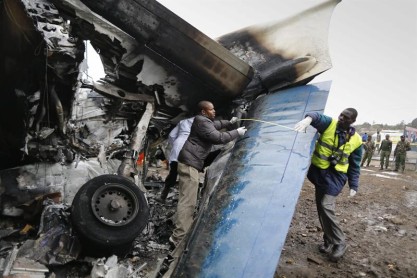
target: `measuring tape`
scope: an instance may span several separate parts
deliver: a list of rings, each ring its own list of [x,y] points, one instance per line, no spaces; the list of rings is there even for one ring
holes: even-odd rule
[[[255,119],[238,119],[238,121],[253,121],[265,123],[277,126],[291,130],[295,131],[294,130],[294,128],[292,128],[282,125],[272,122],[266,121]]]

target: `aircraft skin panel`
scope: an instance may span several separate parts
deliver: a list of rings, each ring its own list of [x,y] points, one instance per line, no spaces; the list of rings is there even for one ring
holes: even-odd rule
[[[259,79],[263,86],[271,92],[295,83],[303,84],[307,84],[311,78],[331,68],[331,62],[327,43],[330,20],[334,10],[340,0],[325,0],[321,1],[316,1],[316,4],[309,8],[302,9],[286,18],[271,22],[248,27],[222,36],[217,41],[254,68],[255,76],[259,75]]]
[[[173,277],[197,274],[198,277],[273,277],[282,250],[313,150],[316,134],[314,128],[309,128],[307,133],[297,133],[289,129],[266,123],[250,121],[244,123],[248,130],[244,137],[236,142],[222,177],[204,212],[197,221],[187,244],[187,249],[176,268]],[[292,128],[307,112],[314,111],[323,112],[331,82],[324,82],[317,84],[298,87],[267,95],[255,101],[247,117],[271,122]]]
[[[212,88],[232,96],[239,94],[250,81],[253,75],[253,70],[249,65],[235,56],[222,46],[189,24],[157,2],[149,0],[105,0],[101,1],[89,0],[81,0],[85,5],[131,35],[146,48],[159,54],[181,69],[197,78]]]

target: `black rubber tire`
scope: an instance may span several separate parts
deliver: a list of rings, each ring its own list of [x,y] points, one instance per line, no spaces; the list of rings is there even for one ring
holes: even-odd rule
[[[142,231],[148,222],[149,216],[149,208],[145,196],[138,186],[128,179],[121,176],[113,175],[104,175],[93,178],[83,185],[76,194],[72,202],[71,217],[74,228],[79,233],[81,241],[91,249],[98,249],[96,251],[102,252],[107,250],[110,253],[120,253],[120,249],[126,249]],[[109,185],[114,184],[118,186],[125,186],[127,191],[132,194],[136,204],[137,212],[127,223],[123,223],[116,226],[101,221],[93,211],[92,204],[92,199],[96,192],[100,191],[104,187]]]

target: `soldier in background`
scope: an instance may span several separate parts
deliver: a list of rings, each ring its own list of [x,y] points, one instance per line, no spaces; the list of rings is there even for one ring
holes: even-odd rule
[[[394,151],[395,163],[395,170],[393,171],[398,171],[400,168],[401,167],[402,172],[404,172],[405,166],[406,152],[410,150],[410,143],[407,141],[405,141],[405,137],[403,134],[400,138],[402,139],[398,142]]]
[[[361,166],[362,168],[364,165],[365,161],[367,162],[365,167],[368,167],[372,158],[375,148],[375,142],[373,141],[371,136],[368,136],[366,143],[363,144],[365,151],[364,155],[362,159]]]
[[[390,135],[387,134],[385,137],[387,139],[382,140],[380,149],[379,149],[378,153],[380,153],[380,170],[383,170],[384,163],[385,165],[385,169],[387,169],[389,165],[389,157],[392,150],[392,141],[388,138],[390,138]]]

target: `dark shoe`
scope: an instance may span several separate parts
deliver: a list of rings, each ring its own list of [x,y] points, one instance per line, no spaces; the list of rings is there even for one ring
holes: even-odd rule
[[[169,254],[168,254],[164,259],[165,262],[169,264],[175,259]]]
[[[344,254],[347,248],[347,245],[345,244],[340,244],[338,245],[334,245],[332,252],[329,255],[329,259],[334,262],[337,262]]]
[[[393,171],[398,172],[398,169],[394,169]]]
[[[379,170],[383,170],[383,166],[382,168],[381,166]]]
[[[159,274],[163,275],[164,274],[168,271],[171,263],[173,262],[174,258],[172,256],[168,254],[167,257],[164,258],[160,269]],[[162,276],[157,276],[160,277]]]
[[[319,245],[319,252],[322,253],[328,254],[333,250],[333,246],[335,245],[328,243],[322,243],[324,244]]]

